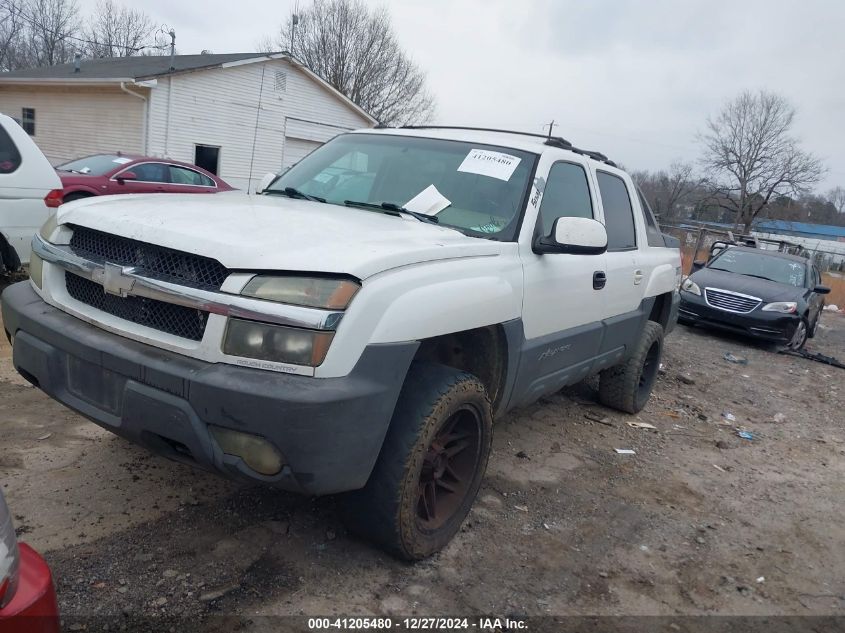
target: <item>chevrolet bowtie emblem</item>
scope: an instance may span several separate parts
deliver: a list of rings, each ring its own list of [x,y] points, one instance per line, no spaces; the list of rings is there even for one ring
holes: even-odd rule
[[[115,264],[106,262],[104,265],[103,284],[103,288],[105,293],[119,296],[124,298],[128,296],[134,286],[135,280],[128,276],[136,271],[134,267],[125,267]]]

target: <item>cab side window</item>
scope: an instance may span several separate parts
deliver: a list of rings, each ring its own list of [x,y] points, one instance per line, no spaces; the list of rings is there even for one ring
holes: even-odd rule
[[[134,165],[127,170],[135,173],[139,182],[165,183],[169,182],[169,174],[167,165],[159,163],[143,163]]]
[[[576,164],[564,162],[556,162],[551,168],[542,198],[538,223],[544,236],[550,236],[555,220],[560,217],[573,217],[594,218],[593,209],[586,172],[582,166]]]
[[[648,245],[654,247],[664,247],[665,245],[662,234],[658,226],[651,208],[641,190],[637,186],[637,193],[646,229],[646,233]]]
[[[4,128],[0,124],[0,174],[8,174],[17,170],[21,163],[21,156],[19,151],[9,135]]]
[[[597,177],[605,218],[605,223],[608,236],[608,251],[613,251],[633,249],[637,246],[633,211],[627,187],[624,181],[619,177],[604,171],[597,171]]]

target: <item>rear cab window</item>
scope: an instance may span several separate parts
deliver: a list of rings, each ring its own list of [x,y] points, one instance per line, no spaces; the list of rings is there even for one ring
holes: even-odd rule
[[[596,170],[598,185],[604,211],[606,229],[608,236],[608,251],[632,250],[637,247],[636,231],[632,205],[628,189],[623,179],[606,171]]]
[[[21,155],[17,147],[4,127],[0,123],[0,174],[9,174],[14,172],[20,167],[22,160]]]

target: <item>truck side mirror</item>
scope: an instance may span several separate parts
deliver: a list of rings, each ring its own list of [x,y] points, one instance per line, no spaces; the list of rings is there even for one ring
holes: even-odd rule
[[[827,286],[821,285],[816,285],[813,290],[814,293],[825,295],[830,293],[831,292],[831,288]]]
[[[115,177],[116,181],[120,184],[124,184],[126,180],[131,181],[135,181],[138,179],[136,173],[131,171],[126,171],[119,174]]]
[[[534,252],[539,254],[550,253],[561,253],[591,255],[603,254],[607,249],[607,233],[604,225],[594,219],[577,217],[560,217],[555,220],[550,236],[541,236],[535,239],[533,246]]]
[[[706,260],[695,260],[694,262],[693,260],[691,272],[696,272],[701,269],[706,265]]]

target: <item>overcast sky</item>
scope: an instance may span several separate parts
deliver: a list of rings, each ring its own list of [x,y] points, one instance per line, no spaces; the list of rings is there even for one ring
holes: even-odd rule
[[[397,35],[408,53],[427,71],[430,87],[438,102],[437,123],[511,128],[538,132],[553,118],[559,125],[554,132],[583,147],[600,150],[630,169],[666,167],[673,159],[697,160],[699,151],[694,139],[708,114],[715,113],[723,101],[743,90],[764,88],[786,95],[798,109],[795,132],[806,148],[823,158],[830,170],[820,190],[845,183],[845,45],[841,29],[845,21],[845,3],[838,0],[694,0],[366,0],[367,4],[388,6]],[[137,5],[158,21],[175,28],[179,53],[197,53],[206,48],[218,53],[252,51],[259,37],[273,32],[289,14],[294,0],[145,0]],[[96,0],[80,0],[86,10],[94,6]]]

